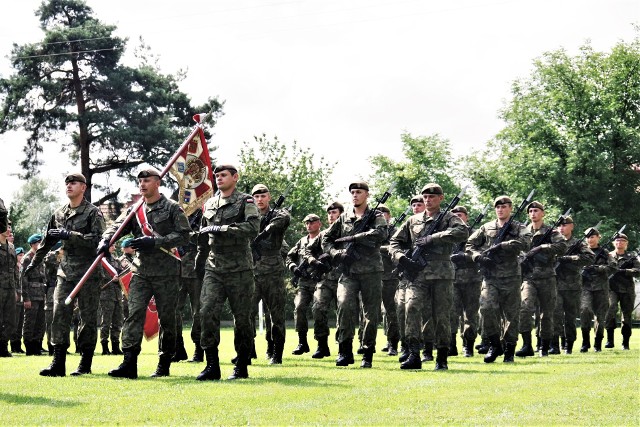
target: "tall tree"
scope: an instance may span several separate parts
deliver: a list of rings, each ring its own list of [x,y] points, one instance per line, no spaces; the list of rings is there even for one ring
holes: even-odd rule
[[[163,166],[175,151],[185,135],[185,130],[193,125],[191,117],[203,108],[193,108],[187,95],[179,91],[178,84],[184,74],[180,72],[176,75],[163,74],[147,55],[139,55],[140,64],[136,68],[120,63],[127,40],[114,36],[115,26],[105,24],[94,17],[92,9],[82,0],[50,0],[42,3],[37,11],[44,36],[42,42],[13,47],[11,59],[15,73],[7,78],[0,79],[0,94],[2,105],[0,116],[0,132],[24,128],[31,132],[25,146],[24,177],[32,176],[43,162],[41,158],[44,143],[58,143],[80,167],[87,180],[86,196],[90,201],[93,175],[116,169],[121,176],[126,176],[131,168],[143,162]],[[215,116],[221,114],[222,104],[215,99],[210,99],[207,108],[214,110]]]
[[[14,199],[10,207],[10,218],[12,222],[12,231],[14,235],[16,246],[25,246],[29,236],[35,233],[40,233],[44,232],[53,212],[60,204],[59,193],[59,189],[55,187],[55,184],[37,177],[33,177],[27,181],[14,195]]]
[[[507,125],[488,145],[487,149],[470,157],[466,168],[479,189],[487,194],[510,193],[526,194],[532,187],[538,189],[537,197],[562,210],[572,207],[581,227],[587,227],[604,218],[607,234],[624,223],[630,224],[629,232],[636,237],[640,223],[640,211],[629,208],[640,204],[640,40],[637,35],[631,43],[619,42],[609,53],[597,52],[588,43],[582,46],[578,55],[572,56],[562,49],[545,54],[534,62],[534,70],[528,78],[515,81],[512,86],[512,98],[501,113]]]

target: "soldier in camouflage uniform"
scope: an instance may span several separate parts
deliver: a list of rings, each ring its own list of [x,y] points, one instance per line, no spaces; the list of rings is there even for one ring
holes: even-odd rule
[[[617,270],[612,277],[609,278],[609,306],[606,318],[607,341],[604,348],[614,348],[614,330],[616,326],[616,312],[620,304],[621,322],[622,346],[623,350],[629,350],[629,341],[632,331],[632,313],[636,295],[635,288],[634,278],[640,276],[640,264],[637,253],[632,251],[627,251],[628,243],[628,237],[621,233],[614,241],[615,251],[612,256],[617,266]]]
[[[532,236],[531,248],[525,257],[525,261],[522,266],[523,280],[521,291],[521,303],[519,319],[519,331],[523,340],[523,346],[514,354],[519,357],[534,356],[532,344],[531,332],[534,327],[533,317],[538,305],[540,312],[540,332],[541,342],[540,357],[548,356],[549,345],[554,332],[554,323],[553,314],[556,304],[556,276],[554,266],[557,257],[563,255],[567,249],[567,242],[557,230],[551,230],[551,235],[548,243],[539,243],[551,226],[544,224],[544,207],[539,201],[532,201],[527,208],[528,215],[531,222],[527,227]]]
[[[449,355],[458,355],[455,343],[455,336],[457,328],[462,324],[462,352],[465,357],[473,357],[474,342],[478,332],[478,316],[482,276],[477,265],[472,259],[470,254],[465,251],[466,241],[457,246],[457,251],[451,255],[451,259],[454,264],[455,274],[453,290],[453,307],[451,319],[452,334]],[[468,225],[468,210],[463,206],[456,206],[450,211]]]
[[[261,230],[252,244],[255,257],[254,262],[255,290],[253,296],[251,319],[255,337],[255,320],[258,314],[258,305],[261,299],[265,308],[265,316],[270,318],[270,327],[266,334],[268,348],[266,352],[271,352],[270,364],[282,364],[282,356],[285,340],[286,329],[285,322],[286,290],[284,279],[284,263],[280,253],[285,233],[290,223],[290,216],[286,209],[279,209],[275,210],[269,222],[265,224],[263,219],[269,214],[271,197],[269,190],[264,184],[256,184],[251,191],[255,204],[259,211],[261,224]],[[255,342],[252,351],[252,357],[255,353]]]
[[[100,210],[85,199],[86,179],[81,173],[73,173],[65,178],[67,196],[70,202],[55,211],[47,227],[47,235],[38,249],[34,258],[23,274],[28,275],[29,270],[38,267],[52,247],[61,239],[63,254],[58,271],[58,279],[54,295],[54,308],[52,328],[52,341],[54,349],[53,361],[50,366],[40,371],[41,376],[65,376],[66,351],[69,346],[69,335],[74,306],[65,304],[65,300],[94,261],[96,248],[105,226],[104,219]],[[71,375],[80,375],[90,373],[93,356],[97,340],[97,314],[99,299],[101,274],[94,271],[77,295],[77,301],[81,317],[78,335],[78,345],[82,356],[78,368]]]
[[[525,226],[515,221],[511,223],[506,239],[497,245],[492,244],[500,230],[509,220],[513,208],[511,199],[506,196],[499,196],[493,201],[497,219],[484,224],[469,237],[466,248],[474,261],[479,263],[483,276],[480,301],[481,326],[483,337],[490,341],[490,347],[484,359],[485,363],[493,363],[499,355],[504,354],[504,362],[512,363],[518,338],[518,328],[520,304],[521,272],[518,257],[521,251],[527,251],[530,245],[531,235]],[[503,351],[501,340],[504,340],[506,347]],[[488,253],[489,248],[494,248]]]
[[[129,293],[129,314],[124,323],[122,339],[123,362],[119,366],[108,373],[111,377],[137,378],[137,358],[140,352],[147,307],[154,296],[160,324],[159,347],[159,360],[156,370],[151,377],[162,377],[170,375],[170,367],[176,344],[176,306],[180,269],[180,262],[170,250],[187,243],[191,229],[188,220],[179,204],[165,197],[159,190],[161,183],[160,173],[155,168],[144,168],[137,175],[139,188],[144,200],[135,217],[120,230],[122,235],[133,234],[134,238],[131,242],[131,246],[136,252],[136,269],[131,278]],[[104,233],[97,251],[104,253],[109,250],[111,238],[124,222],[127,212],[115,221]]]
[[[565,354],[572,354],[573,345],[576,339],[576,329],[575,320],[578,315],[582,282],[581,270],[585,266],[593,263],[595,256],[586,243],[582,241],[574,253],[564,255],[558,258],[555,270],[557,279],[557,295],[554,316],[554,335],[551,342],[549,353],[556,354],[560,353],[559,344],[559,337],[564,336],[566,340]],[[559,230],[565,239],[570,249],[580,241],[572,236],[574,225],[572,217],[567,216],[559,226]]]
[[[342,270],[337,289],[338,310],[337,317],[337,337],[339,345],[339,354],[336,362],[336,366],[347,366],[354,363],[352,346],[358,317],[358,298],[359,292],[362,299],[364,323],[362,368],[371,368],[377,333],[377,325],[380,309],[383,266],[379,249],[386,236],[386,221],[379,211],[373,213],[373,219],[362,228],[362,221],[369,216],[370,209],[367,203],[369,188],[367,183],[359,181],[349,185],[353,205],[353,209],[342,214],[323,236],[322,241],[323,252],[329,253],[333,264]],[[351,254],[346,249],[350,244],[354,250]],[[354,235],[358,229],[363,230]]]
[[[120,344],[120,336],[122,329],[124,319],[122,305],[122,290],[117,275],[114,279],[108,278],[101,287],[99,316],[100,322],[100,339],[102,347],[102,355],[107,355],[112,354],[117,355],[121,355]],[[115,252],[115,245],[111,245],[109,251],[112,256]],[[108,344],[110,338],[112,346],[110,352]],[[119,275],[119,265],[114,265]]]
[[[62,255],[60,248],[61,243],[59,241],[49,252],[45,257],[44,261],[45,269],[45,276],[46,290],[44,307],[45,317],[45,328],[47,339],[47,348],[50,356],[53,355],[52,331],[54,295],[57,279],[57,273]]]
[[[30,246],[30,251],[22,258],[23,273],[21,279],[22,295],[25,311],[23,329],[23,337],[27,356],[36,355],[41,355],[42,341],[45,330],[45,317],[44,308],[46,287],[45,278],[45,265],[42,264],[36,268],[32,269],[28,274],[24,274],[24,268],[30,264],[43,237],[39,234],[34,234],[27,239]]]
[[[398,343],[400,338],[398,320],[395,298],[399,282],[397,275],[393,271],[395,267],[390,256],[389,249],[390,238],[395,234],[396,228],[391,222],[391,213],[388,207],[380,204],[379,209],[382,213],[387,223],[387,237],[381,248],[381,253],[384,271],[382,277],[382,295],[381,293],[385,333],[387,337],[387,355],[392,356],[397,356]]]
[[[435,333],[435,346],[437,350],[435,370],[448,370],[447,359],[451,337],[450,324],[454,271],[450,256],[454,244],[466,241],[469,232],[462,220],[450,212],[446,213],[432,234],[424,235],[440,213],[440,206],[444,198],[443,190],[439,184],[429,183],[421,190],[426,209],[423,213],[411,216],[398,230],[391,239],[389,251],[394,261],[409,273],[417,273],[416,278],[409,283],[406,293],[405,333],[410,355],[401,365],[401,369],[421,369],[422,363],[420,356],[420,343],[423,327],[424,305],[431,307],[431,311],[428,316],[427,324],[432,323]],[[424,247],[423,253],[428,262],[425,268],[405,254],[418,246]]]
[[[596,254],[594,263],[584,267],[582,271],[582,278],[583,282],[580,305],[580,321],[583,341],[580,352],[587,352],[590,347],[590,331],[592,318],[595,333],[594,344],[594,352],[600,352],[604,333],[606,315],[609,304],[608,296],[609,292],[608,276],[612,274],[616,271],[616,263],[614,258],[606,249],[599,246],[599,242],[601,237],[599,232],[596,230],[587,240],[590,249]],[[590,232],[589,228],[586,233]]]
[[[6,215],[3,217],[4,204],[0,198],[0,229],[4,229],[0,234],[0,357],[10,357],[12,356],[8,349],[8,342],[16,326],[16,306],[17,294],[16,289],[19,278],[17,258],[13,244],[8,241],[9,232],[7,228]]]
[[[207,365],[197,378],[199,380],[219,380],[221,375],[219,366],[218,349],[220,341],[220,320],[222,308],[227,298],[234,318],[234,345],[237,355],[233,373],[229,378],[233,380],[248,377],[247,367],[250,362],[253,334],[251,316],[254,286],[253,262],[250,244],[258,234],[260,224],[259,213],[252,196],[239,192],[236,188],[239,177],[236,166],[223,163],[214,169],[216,184],[220,192],[206,202],[198,242],[198,252],[196,256],[196,268],[200,275],[204,277],[201,296],[201,320],[202,324],[201,345],[205,351]]]
[[[22,278],[20,274],[16,287],[18,297],[16,301],[16,327],[14,333],[11,335],[10,340],[11,353],[15,353],[24,354],[25,352],[21,347],[24,322],[24,307],[22,295]],[[23,248],[14,246],[18,262],[18,271],[22,268],[22,259],[25,255]],[[12,233],[11,224],[9,222],[8,230],[9,232],[8,241],[14,245],[14,237]]]

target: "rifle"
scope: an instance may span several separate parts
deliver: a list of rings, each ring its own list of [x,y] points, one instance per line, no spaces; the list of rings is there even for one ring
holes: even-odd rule
[[[595,226],[590,228],[587,233],[584,233],[583,237],[579,240],[575,242],[569,248],[565,253],[565,256],[568,256],[576,254],[583,244],[584,240],[592,236],[598,229],[602,223],[600,220]],[[562,264],[557,261],[554,266],[554,269],[556,269]]]
[[[392,225],[392,227],[395,227],[399,224],[403,222],[407,216],[412,210],[411,206],[409,206],[401,215],[394,219],[394,221]]]
[[[623,233],[626,227],[626,223],[615,233],[613,235],[604,245],[601,245],[600,250],[596,253],[594,261],[590,266],[583,267],[581,274],[583,276],[587,275],[588,267],[596,265],[599,259],[606,257],[605,252],[606,251],[605,247],[607,247],[622,233]]]
[[[534,188],[529,194],[526,199],[524,199],[514,213],[510,217],[508,221],[501,227],[492,243],[491,247],[486,250],[485,253],[487,256],[491,257],[492,253],[496,250],[498,245],[504,241],[509,233],[511,226],[515,220],[520,214],[524,209],[531,201],[535,192]]]
[[[490,204],[486,204],[482,211],[476,218],[469,228],[468,227],[469,233],[470,234],[471,234],[476,226],[481,222],[488,211]],[[466,241],[464,241],[459,243],[456,249],[456,253],[465,251],[464,250],[466,245]]]
[[[632,266],[637,258],[633,257],[625,261],[619,266],[617,267],[617,271],[616,271],[610,275],[609,275],[608,279],[610,280],[621,273],[621,270],[626,269]]]
[[[546,243],[550,243],[551,239],[551,236],[558,226],[563,222],[566,217],[570,215],[571,209],[570,207],[565,213],[559,216],[552,226],[547,229],[545,233],[531,248],[532,249]],[[524,256],[521,261],[521,268],[524,274],[528,272],[532,271],[533,267],[531,264],[533,255],[530,255],[530,252],[527,252]]]
[[[415,245],[413,251],[410,249],[405,252],[405,254],[410,260],[419,264],[420,268],[419,270],[412,272],[407,271],[401,264],[393,271],[400,275],[401,278],[405,278],[410,281],[414,281],[419,272],[423,270],[427,266],[428,262],[425,256],[426,245]],[[440,225],[447,213],[456,206],[467,190],[468,186],[465,186],[458,195],[454,197],[444,210],[441,210],[435,220],[431,222],[425,233],[419,237],[425,237],[434,233]]]
[[[289,185],[281,195],[278,198],[272,207],[267,214],[262,217],[260,224],[260,231],[257,237],[252,241],[251,246],[254,263],[261,259],[261,252],[259,248],[259,243],[267,237],[268,233],[264,233],[266,228],[274,217],[276,213],[277,209],[281,207],[284,202],[286,197],[292,189],[292,185]]]

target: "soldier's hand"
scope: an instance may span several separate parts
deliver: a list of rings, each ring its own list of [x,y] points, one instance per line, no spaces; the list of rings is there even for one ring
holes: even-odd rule
[[[103,238],[98,245],[96,252],[96,256],[102,254],[106,256],[110,255],[109,254],[110,240],[109,238]]]
[[[70,234],[72,234],[67,230],[63,228],[61,229],[51,229],[47,231],[47,237],[52,239],[53,240],[57,241],[58,240],[67,240],[70,238]]]
[[[302,277],[302,272],[300,268],[296,266],[294,266],[291,271],[292,271],[293,275],[297,277]]]
[[[218,235],[222,233],[221,226],[217,225],[209,225],[211,226],[207,226],[200,229],[200,233],[207,233],[215,235]]]
[[[586,274],[592,274],[596,272],[596,270],[597,270],[595,265],[588,265],[590,266],[586,266],[583,268],[583,272]]]
[[[543,248],[541,246],[537,246],[532,248],[528,251],[527,256],[531,257],[541,252]]]
[[[496,264],[492,258],[488,256],[483,254],[478,259],[478,263],[483,267],[487,269],[489,269],[494,268]]]
[[[336,257],[336,261],[341,264],[347,267],[348,267],[353,264],[353,262],[356,260],[345,251],[341,251]]]
[[[32,306],[31,301],[24,301],[23,304],[24,309],[29,310],[27,309],[31,309]]]
[[[562,256],[557,258],[557,261],[562,264],[570,263],[573,259],[572,260],[572,256]]]
[[[136,238],[131,241],[131,246],[134,250],[143,252],[149,250],[153,249],[155,246],[155,238],[149,236],[140,237]]]
[[[623,272],[624,275],[628,277],[634,277],[636,273],[635,270],[631,269],[622,269],[621,272]]]
[[[345,243],[352,242],[356,241],[356,236],[344,236],[346,237],[342,237],[335,240],[335,243]]]
[[[466,254],[463,252],[457,252],[459,253],[452,254],[450,258],[453,263],[457,265],[463,264],[466,260]]]
[[[412,273],[416,273],[422,270],[422,268],[420,264],[410,259],[406,256],[402,256],[399,260],[398,262],[401,267],[406,271]]]
[[[429,235],[415,239],[415,246],[423,246],[425,247],[431,245],[433,241],[433,236]]]

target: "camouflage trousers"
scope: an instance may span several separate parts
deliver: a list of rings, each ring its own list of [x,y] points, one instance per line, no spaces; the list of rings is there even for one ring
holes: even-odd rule
[[[145,276],[137,274],[133,274],[130,285],[128,303],[129,301],[129,314],[124,322],[122,337],[122,349],[131,349],[135,354],[139,352],[143,336],[144,326],[149,301],[154,297],[160,324],[159,341],[159,354],[174,355],[176,343],[176,305],[179,277],[178,275],[155,276]]]
[[[180,285],[177,298],[176,319],[176,330],[179,335],[182,333],[183,325],[183,309],[188,296],[193,321],[190,336],[193,342],[195,343],[200,341],[201,332],[200,309],[200,303],[201,283],[199,279],[195,278],[188,278],[180,277]]]
[[[527,279],[523,281],[521,288],[521,301],[519,323],[519,333],[531,332],[534,328],[534,316],[538,306],[540,311],[540,330],[539,335],[541,339],[549,340],[552,338],[554,330],[554,320],[553,316],[556,305],[556,280],[555,277],[539,279]]]
[[[406,290],[408,286],[408,282],[404,279],[399,280],[395,295],[396,312],[398,324],[399,339],[402,344],[406,344],[405,335],[405,327],[406,321],[405,317],[406,309]]]
[[[465,340],[473,342],[476,338],[478,331],[478,322],[480,298],[481,283],[475,282],[454,282],[453,289],[453,302],[450,320],[451,320],[451,333],[454,334],[460,327],[462,332],[461,337]]]
[[[15,303],[15,311],[14,309],[15,317],[15,323],[14,321],[15,326],[12,333],[11,332],[10,340],[20,342],[22,338],[22,334],[24,321],[24,307],[22,301],[18,302],[20,303]]]
[[[52,333],[53,311],[53,298],[55,287],[51,286],[52,287],[47,287],[45,301],[44,309],[45,313],[45,328],[47,339],[47,344],[52,346]]]
[[[600,290],[594,291],[583,289],[581,294],[580,309],[580,319],[581,329],[588,330],[591,328],[591,322],[594,318],[594,328],[596,336],[603,336],[604,332],[606,315],[609,305],[608,294],[608,290]]]
[[[255,275],[255,289],[253,293],[251,318],[253,333],[254,337],[256,333],[256,318],[258,315],[258,305],[261,299],[264,306],[264,315],[267,320],[265,323],[269,329],[267,333],[274,342],[284,343],[286,334],[285,318],[286,296],[286,287],[284,281],[284,275],[282,270],[277,270],[279,271],[266,274]]]
[[[0,341],[9,341],[17,326],[16,323],[16,293],[15,289],[0,288]]]
[[[325,279],[316,284],[315,290],[313,294],[313,301],[312,310],[314,321],[314,337],[316,340],[322,337],[327,337],[330,331],[329,324],[329,312],[332,305],[337,308],[337,281]]]
[[[554,315],[554,336],[564,336],[568,342],[576,342],[576,317],[577,319],[580,303],[580,290],[557,290],[556,305]]]
[[[621,325],[631,330],[632,326],[632,314],[636,296],[635,292],[629,293],[623,293],[610,290],[609,293],[609,307],[606,316],[605,327],[608,329],[615,329],[617,324],[616,321],[616,316],[618,308],[618,304],[620,305],[621,319]]]
[[[122,306],[122,302],[111,299],[101,299],[100,304],[99,316],[100,322],[100,341],[104,343],[108,342],[110,338],[112,342],[119,342],[124,320]]]
[[[521,279],[519,275],[514,277],[494,279],[490,282],[484,280],[482,284],[480,298],[480,312],[482,333],[482,337],[486,339],[495,335],[499,335],[506,343],[516,344],[518,340],[518,330],[521,295],[520,289],[521,285]]]
[[[399,282],[396,278],[392,280],[383,280],[382,285],[382,290],[381,294],[382,302],[383,319],[384,331],[388,341],[392,343],[398,343],[400,338],[396,303],[395,298]]]
[[[94,352],[97,341],[97,315],[99,303],[100,289],[99,277],[95,272],[86,282],[78,293],[76,299],[80,321],[78,327],[76,347],[82,352]],[[54,295],[54,302],[52,326],[52,345],[61,346],[66,349],[70,346],[69,336],[74,312],[74,304],[65,305],[65,301],[77,283],[77,281],[70,281],[58,275]]]
[[[38,300],[34,301],[31,301],[31,309],[25,309],[23,327],[22,335],[25,343],[27,342],[34,341],[42,342],[45,332],[45,323],[44,300]]]
[[[308,331],[308,325],[307,312],[312,303],[316,285],[317,283],[303,279],[302,278],[299,282],[296,295],[294,299],[294,317],[295,329],[297,333],[306,334]]]
[[[344,343],[353,340],[358,322],[359,302],[359,297],[362,297],[362,313],[364,321],[364,326],[362,336],[362,345],[364,349],[375,349],[377,330],[381,301],[382,272],[342,275],[338,281],[337,294],[337,325],[336,336],[339,343]]]
[[[405,327],[406,341],[409,346],[418,345],[424,336],[424,329],[428,326],[432,327],[434,332],[434,348],[441,348],[448,347],[450,343],[450,314],[451,310],[453,281],[448,279],[430,280],[423,280],[419,278],[414,282],[410,282],[406,292],[406,302]],[[426,322],[423,321],[427,316]]]
[[[234,344],[235,350],[239,357],[249,360],[253,341],[253,331],[250,317],[252,308],[252,299],[254,291],[254,276],[252,270],[237,272],[222,273],[206,270],[202,287],[200,302],[200,313],[202,329],[200,343],[204,350],[218,348],[220,341],[220,320],[225,301],[228,300],[234,319]]]

